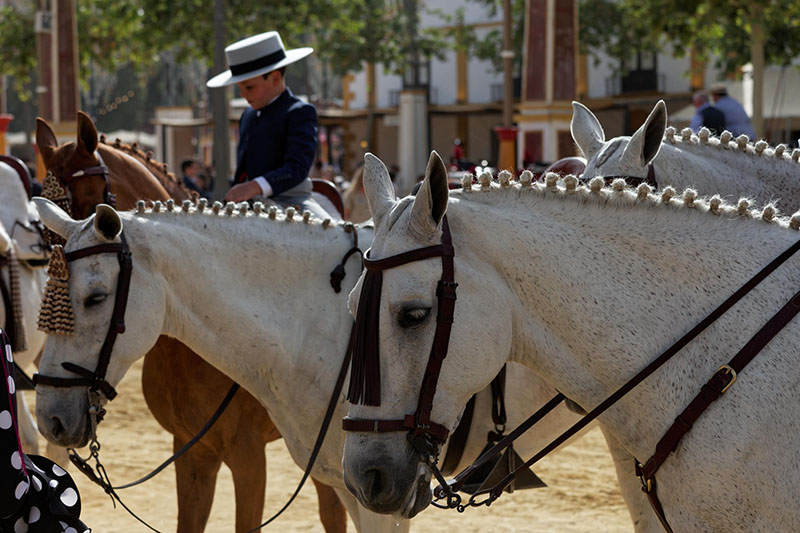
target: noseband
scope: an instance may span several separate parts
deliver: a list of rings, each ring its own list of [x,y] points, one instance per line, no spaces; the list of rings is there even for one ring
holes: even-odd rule
[[[454,253],[448,223],[446,217],[442,220],[442,233],[441,244],[422,248],[377,260],[369,259],[369,250],[363,260],[367,272],[364,279],[357,312],[348,400],[352,403],[360,403],[366,405],[380,405],[380,384],[378,332],[382,271],[410,263],[441,256],[443,272],[436,291],[438,301],[437,326],[427,366],[422,381],[416,412],[398,420],[358,419],[346,417],[342,420],[344,431],[369,432],[384,432],[407,431],[412,445],[429,465],[435,464],[439,446],[446,441],[449,431],[444,425],[431,421],[430,416],[442,363],[447,354],[456,298],[453,261]]]
[[[124,318],[129,291],[132,268],[132,262],[131,253],[123,233],[120,233],[121,242],[95,245],[65,253],[67,263],[86,257],[106,253],[117,253],[120,266],[120,271],[117,283],[114,306],[108,331],[100,351],[97,367],[93,372],[70,362],[65,362],[61,364],[64,369],[82,377],[74,378],[68,378],[42,375],[38,373],[33,376],[33,383],[56,387],[87,386],[90,392],[101,391],[108,401],[113,400],[117,394],[114,388],[105,378],[111,355],[117,335],[125,332],[125,325]]]

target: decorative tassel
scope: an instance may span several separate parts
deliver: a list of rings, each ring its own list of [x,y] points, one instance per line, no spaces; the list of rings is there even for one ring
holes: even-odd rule
[[[41,196],[49,199],[71,216],[71,206],[67,190],[55,176],[52,172],[48,172],[43,182],[43,184]],[[46,243],[51,246],[60,245],[64,245],[66,241],[60,236],[45,227],[43,235]]]
[[[38,323],[39,329],[49,334],[63,334],[70,335],[74,333],[74,315],[70,298],[68,281],[69,271],[62,245],[55,245],[52,252],[48,272],[49,277],[45,287],[44,296],[42,300]]]
[[[19,274],[19,266],[13,246],[8,251],[9,289],[12,307],[11,311],[13,316],[12,329],[9,334],[12,352],[20,352],[28,350],[26,330],[24,322],[21,297]]]
[[[380,318],[379,310],[382,281],[382,270],[367,270],[363,283],[357,311],[355,339],[353,343],[348,399],[351,403],[375,406],[379,406],[381,397],[379,345],[378,335]]]

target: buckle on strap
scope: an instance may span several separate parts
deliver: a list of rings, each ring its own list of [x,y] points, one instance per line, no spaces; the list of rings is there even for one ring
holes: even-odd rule
[[[736,372],[733,368],[726,364],[721,366],[718,371],[718,372],[725,370],[730,377],[730,381],[724,387],[720,392],[720,394],[724,394],[736,380],[737,376]]]

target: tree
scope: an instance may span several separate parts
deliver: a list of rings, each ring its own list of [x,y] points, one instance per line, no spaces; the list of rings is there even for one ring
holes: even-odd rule
[[[765,2],[741,0],[580,0],[581,40],[598,50],[605,50],[611,57],[622,58],[625,52],[624,41],[620,41],[620,28],[627,29],[641,39],[639,43],[649,47],[657,47],[666,43],[671,44],[676,54],[680,56],[693,49],[701,60],[710,61],[727,73],[740,75],[742,66],[749,63],[753,65],[753,122],[757,133],[763,136],[763,123],[762,102],[764,65],[788,65],[800,52],[800,3],[795,0],[772,0]]]

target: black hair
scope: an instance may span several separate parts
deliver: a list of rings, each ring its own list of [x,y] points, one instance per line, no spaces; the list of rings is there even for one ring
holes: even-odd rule
[[[185,159],[181,164],[181,169],[184,174],[187,168],[188,168],[197,162],[195,159]]]

